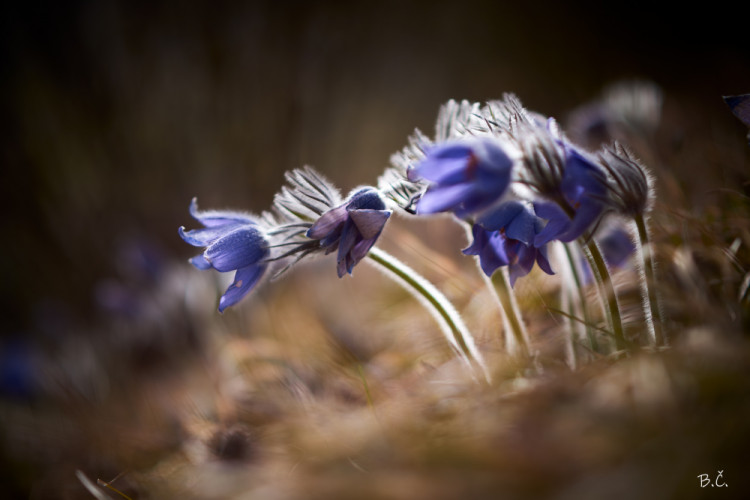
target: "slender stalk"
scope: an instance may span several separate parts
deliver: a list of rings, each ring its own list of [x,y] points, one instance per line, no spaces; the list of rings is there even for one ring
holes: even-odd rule
[[[584,320],[584,324],[592,352],[598,352],[599,346],[594,332],[591,327],[591,319],[585,294],[583,280],[581,276],[580,267],[573,253],[573,248],[568,244],[562,243],[569,265],[575,286],[578,292],[580,309]]]
[[[377,264],[406,289],[414,294],[433,316],[440,326],[447,340],[456,353],[471,367],[471,360],[479,366],[488,383],[491,379],[488,370],[481,354],[475,346],[474,339],[455,308],[437,288],[406,265],[377,247],[372,247],[367,256]]]
[[[514,342],[513,346],[508,342],[508,349],[511,354],[529,355],[529,340],[527,331],[523,322],[520,318],[520,311],[512,288],[510,284],[507,267],[503,267],[496,271],[489,280],[492,284],[492,288],[500,304],[500,308],[505,322],[506,330],[510,330]]]
[[[666,345],[666,338],[662,328],[663,322],[659,298],[656,288],[656,282],[654,256],[651,250],[648,226],[643,214],[635,216],[634,221],[638,237],[636,239],[636,249],[641,261],[640,272],[641,291],[645,318],[652,346]]]
[[[627,346],[616,294],[610,274],[602,254],[596,242],[589,235],[584,235],[582,240],[587,242],[582,244],[584,254],[589,262],[593,274],[599,287],[602,298],[605,304],[605,310],[608,322],[614,337],[617,351],[624,350]]]

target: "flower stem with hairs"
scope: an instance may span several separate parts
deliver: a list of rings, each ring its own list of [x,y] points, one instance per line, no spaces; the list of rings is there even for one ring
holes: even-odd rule
[[[662,328],[663,322],[659,299],[656,288],[655,267],[653,253],[650,244],[649,229],[648,224],[644,216],[640,214],[633,218],[637,233],[636,244],[636,251],[640,259],[639,272],[644,314],[652,346],[666,345],[666,338]]]
[[[597,283],[609,326],[614,338],[617,351],[626,350],[627,344],[624,335],[624,331],[616,293],[614,287],[610,274],[603,256],[596,242],[589,235],[584,235],[581,245],[585,256],[591,267],[592,273]]]
[[[437,288],[406,265],[384,251],[376,247],[372,247],[367,255],[372,260],[392,278],[400,284],[408,291],[414,294],[433,316],[440,326],[447,340],[456,353],[471,367],[472,362],[478,366],[487,382],[491,381],[489,372],[480,352],[476,347],[473,337],[464,323],[457,310]]]

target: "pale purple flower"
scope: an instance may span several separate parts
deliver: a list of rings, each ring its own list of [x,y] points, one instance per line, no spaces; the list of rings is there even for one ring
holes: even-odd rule
[[[513,159],[497,140],[483,138],[483,139],[452,141],[426,149],[426,158],[409,172],[409,179],[414,180],[423,179],[431,183],[417,204],[417,213],[424,214],[452,211],[459,217],[464,217],[488,207],[502,197],[510,183]]]
[[[197,247],[206,247],[203,253],[189,260],[198,269],[204,270],[212,268],[221,272],[236,271],[233,282],[221,298],[218,311],[223,312],[226,308],[235,304],[256,286],[266,270],[269,253],[269,244],[262,228],[254,217],[243,213],[227,211],[198,211],[197,201],[194,197],[190,206],[190,214],[205,227],[187,231],[183,227],[179,227],[179,235],[188,243]]]
[[[548,200],[535,204],[537,215],[548,220],[547,226],[535,237],[534,245],[539,246],[553,240],[568,242],[573,241],[596,227],[608,206],[607,195],[608,191],[607,178],[601,166],[592,157],[567,142],[564,146],[564,166],[557,193],[550,193]]]

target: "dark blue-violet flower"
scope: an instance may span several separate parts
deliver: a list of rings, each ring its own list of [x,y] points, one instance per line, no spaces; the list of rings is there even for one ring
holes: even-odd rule
[[[429,214],[447,211],[453,211],[459,218],[486,208],[499,199],[505,192],[510,182],[513,160],[497,140],[485,139],[450,142],[432,147],[426,150],[426,158],[409,172],[409,179],[414,180],[423,179],[431,183],[417,204],[417,214]]]
[[[337,273],[340,279],[346,273],[351,274],[353,269],[367,254],[378,238],[391,214],[377,190],[369,186],[355,191],[344,204],[329,210],[321,215],[310,227],[306,233],[307,237],[318,242],[320,247],[325,249],[326,254],[337,251]]]
[[[294,257],[293,261],[285,266],[278,274],[282,273],[308,254],[337,252],[337,275],[342,278],[346,273],[351,274],[353,269],[367,254],[378,238],[391,214],[391,210],[387,210],[382,193],[373,187],[367,186],[355,189],[343,200],[337,189],[322,176],[309,166],[286,173],[288,184],[276,196],[274,202],[275,227],[270,233],[274,238],[273,250],[288,249],[272,256],[271,260],[279,261]]]
[[[540,202],[535,205],[537,215],[548,220],[547,226],[535,237],[534,246],[540,246],[554,239],[569,243],[596,226],[608,206],[607,194],[608,190],[606,175],[601,167],[594,160],[571,145],[565,144],[565,165],[557,196],[551,201]]]
[[[511,284],[512,287],[518,278],[530,273],[535,263],[547,274],[554,274],[548,261],[546,246],[537,247],[533,244],[535,236],[543,227],[543,221],[535,215],[533,208],[528,202],[510,201],[502,204],[485,215],[472,228],[473,244],[462,252],[467,255],[475,255],[479,257],[481,267],[487,276],[491,276],[500,267],[508,265]]]
[[[185,232],[184,226],[179,228],[179,233],[183,240],[196,247],[205,247],[205,252],[189,260],[198,269],[204,270],[212,268],[221,272],[236,271],[233,282],[221,298],[218,311],[223,312],[226,308],[235,304],[255,287],[267,268],[266,259],[269,255],[269,246],[264,233],[255,218],[246,214],[227,211],[198,211],[196,198],[190,204],[190,214],[205,227]]]

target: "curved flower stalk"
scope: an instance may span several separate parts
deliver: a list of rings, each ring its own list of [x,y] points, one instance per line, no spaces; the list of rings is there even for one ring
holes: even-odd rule
[[[388,276],[398,282],[411,293],[415,295],[436,320],[448,342],[456,353],[468,366],[472,367],[472,361],[478,366],[487,382],[491,382],[490,374],[480,352],[476,347],[473,337],[458,312],[439,290],[412,269],[377,247],[374,247],[368,255],[372,261],[388,272]]]
[[[257,218],[248,214],[228,211],[198,211],[197,201],[194,197],[190,205],[189,213],[205,227],[188,231],[183,227],[179,227],[179,233],[183,240],[194,246],[205,247],[205,252],[189,260],[197,268],[203,270],[212,268],[221,272],[236,271],[233,282],[222,296],[219,305],[219,311],[223,312],[226,308],[235,304],[251,291],[258,283],[266,270],[269,247],[266,231]]]
[[[640,263],[639,270],[643,308],[650,339],[653,346],[665,344],[666,340],[662,326],[663,322],[659,296],[656,287],[656,267],[650,244],[650,231],[648,223],[648,216],[653,206],[654,191],[653,178],[645,166],[638,162],[628,150],[616,142],[612,148],[605,148],[600,154],[601,163],[606,169],[610,177],[611,197],[615,210],[631,219],[634,227],[636,250]]]

